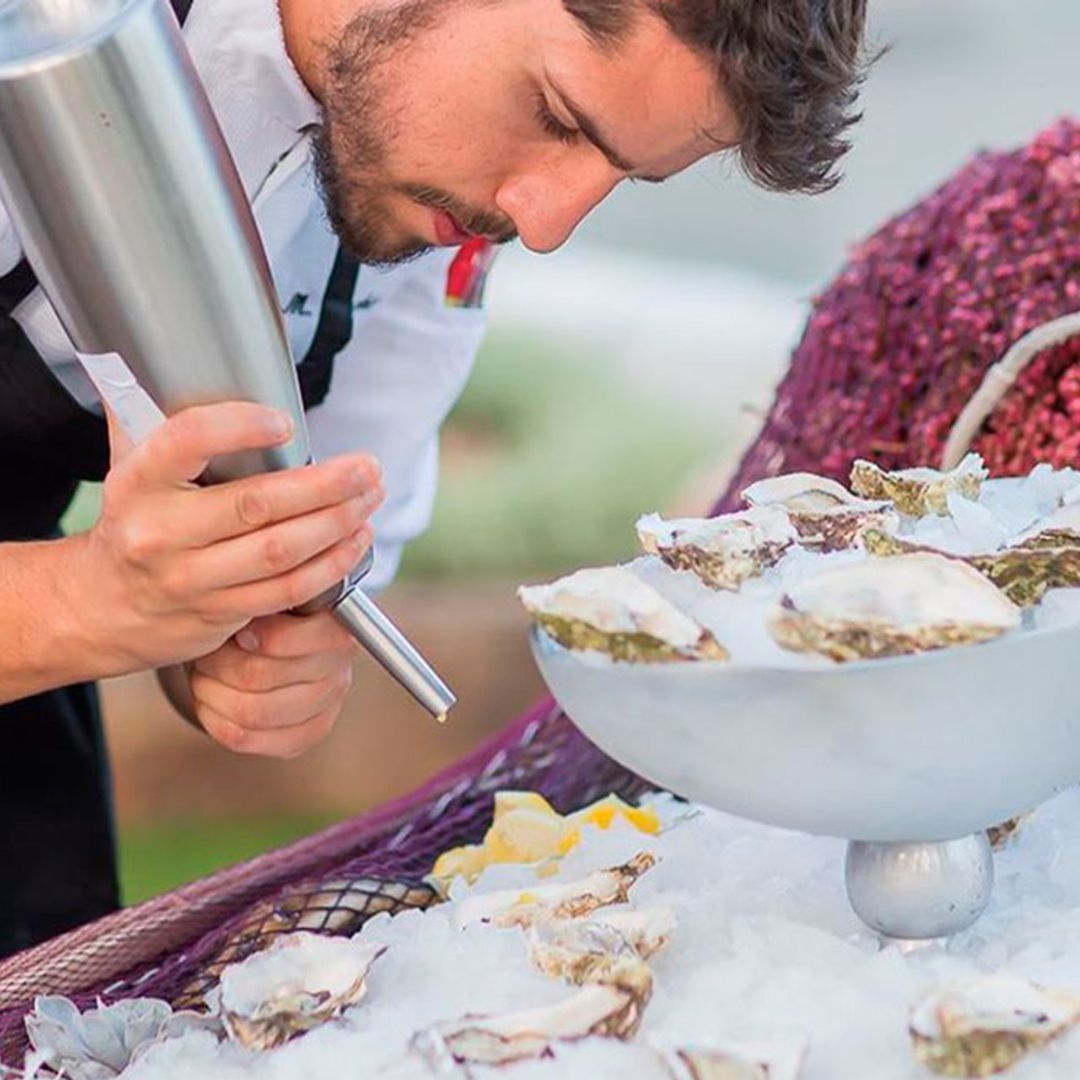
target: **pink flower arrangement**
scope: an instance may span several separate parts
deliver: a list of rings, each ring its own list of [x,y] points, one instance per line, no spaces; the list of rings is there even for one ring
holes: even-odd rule
[[[853,250],[848,264],[819,297],[759,436],[749,449],[717,510],[735,507],[739,490],[762,477],[795,471],[817,472],[845,482],[853,459],[868,458],[887,468],[939,463],[949,430],[987,371],[1017,339],[1040,324],[1080,308],[1080,123],[1066,118],[1037,136],[1032,143],[1014,152],[980,154],[931,195],[890,222]],[[973,445],[996,476],[1025,474],[1039,462],[1080,467],[1080,336],[1063,345],[1045,350],[1030,363],[985,423]]]

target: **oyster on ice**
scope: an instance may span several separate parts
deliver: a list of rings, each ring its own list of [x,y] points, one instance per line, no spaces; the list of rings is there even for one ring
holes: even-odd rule
[[[621,866],[599,871],[573,882],[557,882],[528,889],[507,889],[469,897],[461,901],[456,914],[456,922],[459,927],[480,923],[490,923],[497,926],[516,926],[525,927],[548,920],[577,918],[591,913],[602,907],[626,903],[630,890],[643,874],[656,865],[656,858],[648,852],[640,852],[627,863]]]
[[[1070,502],[1064,504],[1038,521],[1015,541],[1012,546],[1037,549],[1080,549],[1080,502]]]
[[[577,985],[617,981],[628,968],[642,963],[667,944],[674,926],[674,915],[670,909],[657,907],[613,912],[600,911],[587,918],[536,923],[528,929],[527,936],[530,959],[534,967],[543,974]]]
[[[467,1016],[457,1021],[439,1024],[416,1035],[412,1041],[412,1049],[423,1057],[434,1070],[450,1063],[500,1065],[551,1055],[553,1044],[574,1041],[592,1036],[629,1039],[636,1033],[652,991],[651,977],[643,964],[633,972],[633,979],[616,984],[585,986],[555,1006],[496,1016]]]
[[[871,557],[856,564],[828,570],[793,587],[770,619],[769,629],[781,646],[794,651],[820,653],[839,661],[887,657],[988,640],[1020,626],[1020,611],[1003,593],[970,566],[942,555],[917,553],[888,558]]]
[[[916,1058],[935,1073],[951,1077],[984,1077],[1006,1070],[1031,1051],[1061,1035],[1080,1020],[1080,995],[1044,988],[1012,976],[1000,975],[979,979],[965,986],[935,992],[913,1010],[908,1026]]]
[[[232,1038],[249,1048],[264,1050],[273,1048],[336,1017],[364,996],[369,969],[387,948],[353,939],[328,937],[307,932],[297,932],[280,937],[266,949],[224,970],[221,977],[221,1003],[226,1030]]]
[[[1033,540],[1030,547],[1021,545],[983,554],[961,555],[948,553],[946,557],[970,565],[996,586],[1014,603],[1022,607],[1029,607],[1039,603],[1049,589],[1080,586],[1080,538],[1076,539],[1074,548],[1041,546]],[[872,529],[867,529],[862,536],[864,545],[869,554],[885,557],[917,553],[943,554],[932,548]]]
[[[712,518],[692,518],[665,520],[656,514],[645,515],[636,522],[636,531],[644,552],[657,556],[674,569],[693,571],[703,583],[714,589],[737,590],[744,580],[759,576],[766,568],[774,566],[799,537],[784,508],[764,506]]]
[[[851,487],[856,494],[868,499],[890,499],[900,512],[911,517],[920,517],[932,514],[943,516],[948,514],[947,496],[954,491],[971,500],[979,499],[982,482],[987,478],[988,473],[980,456],[973,453],[968,455],[949,473],[922,467],[887,472],[871,462],[857,459],[851,471]]]
[[[661,1059],[672,1080],[797,1080],[805,1054],[805,1043],[786,1045],[739,1043],[721,1047],[698,1047],[682,1048],[661,1055]]]
[[[863,499],[853,494],[836,481],[808,473],[793,473],[758,481],[741,492],[742,499],[751,507],[777,507],[784,508],[803,546],[826,552],[850,548],[858,542],[861,529],[874,527],[888,533],[899,528],[899,518],[890,501]]]
[[[712,634],[627,569],[618,566],[580,570],[549,585],[519,588],[518,595],[536,622],[561,645],[572,650],[593,650],[608,654],[616,661],[643,662],[674,662],[728,659],[728,654]]]

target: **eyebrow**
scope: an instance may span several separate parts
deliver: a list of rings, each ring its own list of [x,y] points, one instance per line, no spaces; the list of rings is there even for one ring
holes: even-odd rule
[[[636,174],[636,167],[614,149],[610,143],[602,134],[596,121],[560,86],[549,78],[549,83],[556,93],[586,139],[596,147],[614,167],[629,174]],[[634,175],[633,179],[651,183],[661,183],[667,178],[663,176],[649,175]]]

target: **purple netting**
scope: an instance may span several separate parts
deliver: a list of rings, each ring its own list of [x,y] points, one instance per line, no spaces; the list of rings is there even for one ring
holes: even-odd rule
[[[539,791],[564,813],[613,791],[629,799],[649,789],[648,785],[608,759],[572,726],[551,700],[543,702],[492,741],[415,792],[372,813],[329,828],[323,832],[77,930],[0,963],[0,1061],[17,1065],[25,1048],[23,1019],[37,993],[65,993],[84,1008],[100,997],[109,1002],[138,995],[185,1003],[198,996],[226,946],[231,959],[258,946],[264,937],[288,928],[288,909],[312,911],[304,891],[337,889],[341,895],[313,910],[349,914],[349,922],[323,925],[327,932],[350,932],[373,910],[386,909],[387,890],[401,889],[402,906],[425,906],[423,879],[441,850],[481,839],[491,821],[492,796],[496,790],[523,788]]]

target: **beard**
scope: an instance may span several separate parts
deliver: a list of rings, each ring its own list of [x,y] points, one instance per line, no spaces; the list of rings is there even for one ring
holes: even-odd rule
[[[449,192],[431,184],[393,179],[388,166],[391,151],[400,131],[386,93],[386,62],[392,57],[400,57],[417,35],[433,28],[457,0],[405,0],[391,9],[358,13],[328,50],[327,76],[322,104],[323,122],[313,135],[313,158],[317,183],[329,223],[347,251],[362,263],[385,266],[398,264],[425,253],[433,245],[426,239],[407,233],[395,219],[391,206],[403,196],[423,206],[450,214],[465,231],[502,243],[517,237],[512,224],[503,214],[476,209]]]

